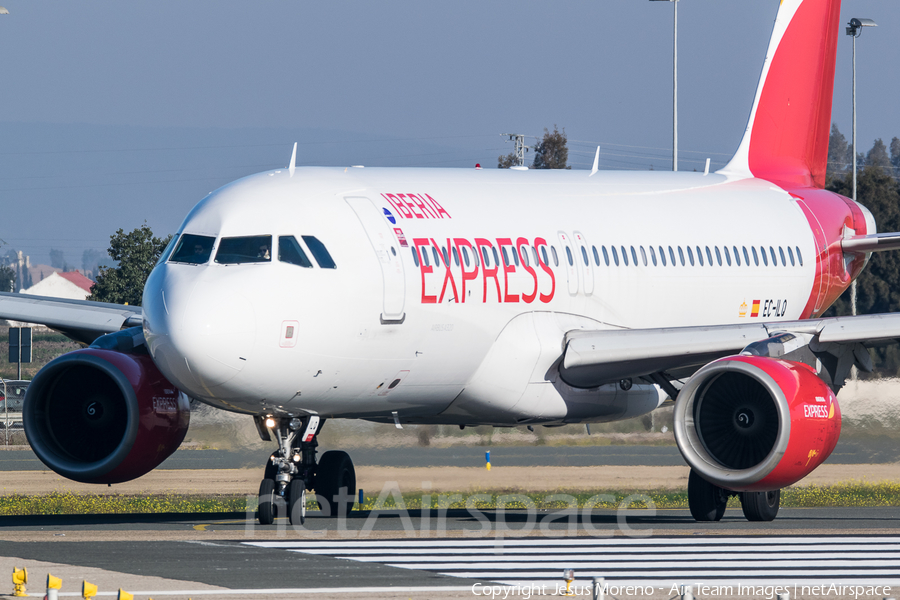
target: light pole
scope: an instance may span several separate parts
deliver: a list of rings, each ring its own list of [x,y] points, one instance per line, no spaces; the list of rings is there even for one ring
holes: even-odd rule
[[[652,1],[661,1],[672,2],[674,9],[673,61],[673,167],[672,171],[678,171],[678,113],[677,100],[678,96],[677,91],[677,35],[678,27],[677,12],[678,0],[649,0]]]
[[[861,34],[863,28],[878,26],[873,19],[852,18],[846,29],[846,34],[852,36],[852,143],[852,200],[857,201],[857,113],[856,90],[856,40]],[[851,285],[851,312],[853,316],[857,315],[857,286],[855,278]],[[856,379],[857,372],[855,366],[852,370],[852,380]]]

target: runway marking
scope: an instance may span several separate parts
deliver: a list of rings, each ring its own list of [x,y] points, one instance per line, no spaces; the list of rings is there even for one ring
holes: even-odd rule
[[[394,587],[386,586],[384,587],[303,588],[247,589],[186,590],[144,591],[128,592],[135,596],[192,596],[215,595],[234,595],[238,596],[255,595],[309,594],[349,594],[398,593],[420,593],[458,591],[471,591],[472,586],[432,586],[428,587],[420,586],[407,587],[399,586]],[[58,593],[59,597],[82,597],[81,593],[74,592]],[[119,592],[98,592],[96,596],[117,596]]]
[[[319,555],[408,569],[429,571],[443,575],[515,584],[557,582],[563,569],[574,568],[580,579],[598,577],[621,583],[633,582],[672,583],[702,581],[746,583],[825,582],[900,584],[900,537],[826,536],[772,536],[768,537],[644,538],[536,538],[456,540],[409,540],[244,542],[252,546]]]

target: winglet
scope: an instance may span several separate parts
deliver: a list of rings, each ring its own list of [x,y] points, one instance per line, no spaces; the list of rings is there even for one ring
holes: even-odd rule
[[[592,176],[598,171],[599,161],[600,146],[598,145],[595,155],[591,172],[589,176],[589,177]]]
[[[297,147],[298,145],[296,141],[293,146],[293,150],[288,169],[291,176],[293,176],[296,166],[296,161]]]
[[[823,188],[824,184],[830,127],[837,43],[840,17],[840,0],[782,0],[777,16],[746,132],[735,155],[721,173],[762,178],[781,185]]]

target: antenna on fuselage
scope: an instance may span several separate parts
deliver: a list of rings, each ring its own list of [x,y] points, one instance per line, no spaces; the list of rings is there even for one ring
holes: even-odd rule
[[[598,173],[599,160],[600,146],[598,145],[595,155],[591,172],[589,176],[593,176],[597,171]]]
[[[296,163],[297,147],[298,145],[296,141],[293,146],[293,150],[288,168],[290,176],[293,176],[296,167]]]

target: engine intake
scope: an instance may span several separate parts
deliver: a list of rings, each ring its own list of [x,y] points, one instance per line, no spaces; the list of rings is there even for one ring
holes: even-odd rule
[[[52,361],[39,371],[27,390],[23,410],[25,432],[31,447],[44,464],[64,477],[86,483],[118,483],[142,476],[160,464],[178,448],[188,429],[190,410],[188,399],[163,377],[148,355],[92,347],[68,353]]]
[[[690,466],[707,480],[723,488],[735,491],[772,491],[799,481],[825,460],[834,449],[840,434],[840,410],[834,394],[809,366],[797,362],[752,356],[733,356],[716,361],[700,369],[681,390],[675,408],[675,435],[680,451]]]

